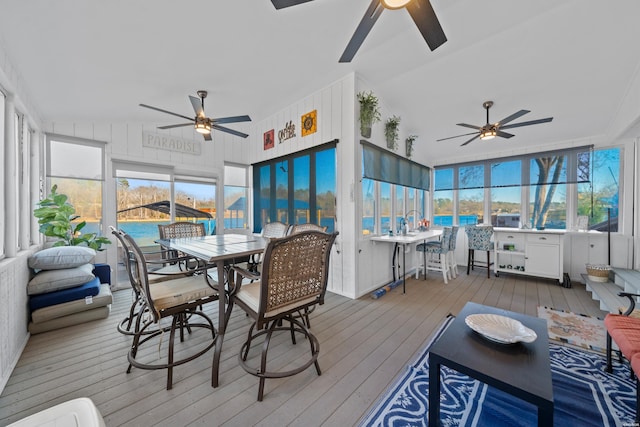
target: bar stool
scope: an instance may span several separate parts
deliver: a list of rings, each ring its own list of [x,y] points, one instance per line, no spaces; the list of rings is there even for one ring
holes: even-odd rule
[[[450,273],[449,265],[447,260],[450,249],[450,242],[452,235],[452,227],[444,227],[441,240],[418,244],[416,247],[416,252],[423,252],[424,262],[422,268],[424,270],[425,280],[428,270],[441,271],[442,273],[445,284],[447,284]]]
[[[487,226],[466,225],[465,229],[468,239],[468,252],[467,275],[474,267],[487,268],[487,277],[490,277],[490,268],[493,264],[490,260],[490,254],[494,247],[494,244],[491,240],[493,233],[493,227],[489,225]],[[475,259],[475,250],[481,251],[485,251],[487,255],[487,262],[477,266]]]
[[[455,254],[457,235],[459,230],[459,226],[452,226],[452,232],[450,240],[449,248],[449,252],[447,254],[449,257],[448,264],[451,274],[452,278],[456,278],[459,273],[457,264]]]

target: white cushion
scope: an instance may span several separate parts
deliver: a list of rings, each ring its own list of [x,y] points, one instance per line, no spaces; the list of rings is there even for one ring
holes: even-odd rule
[[[27,295],[33,295],[46,293],[78,286],[93,280],[95,277],[93,273],[94,266],[91,264],[85,264],[78,267],[58,270],[42,270],[33,277],[28,284],[27,289]]]
[[[95,250],[88,247],[80,246],[60,246],[42,250],[29,257],[28,263],[29,267],[38,270],[52,270],[72,268],[93,262],[96,254]]]
[[[89,398],[78,398],[57,405],[39,412],[9,425],[13,427],[52,426],[83,427],[104,427],[105,423],[99,411]]]
[[[207,285],[204,276],[198,275],[196,276],[187,276],[179,279],[175,279],[156,283],[149,287],[153,303],[158,313],[163,310],[174,307],[203,298],[216,295],[216,291]]]

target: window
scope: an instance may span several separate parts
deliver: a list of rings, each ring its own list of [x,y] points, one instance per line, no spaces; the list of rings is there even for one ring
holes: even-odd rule
[[[381,234],[387,234],[391,231],[393,226],[391,222],[392,214],[391,184],[384,182],[379,182],[380,192],[380,205],[381,227]]]
[[[95,232],[99,235],[104,234],[102,223],[103,168],[104,156],[102,144],[97,142],[47,135],[49,186],[46,190],[47,194],[53,185],[57,185],[59,194],[66,194],[70,203],[75,207],[76,213],[80,217],[77,221],[85,221],[86,225],[82,232],[87,233]]]
[[[211,182],[200,182],[192,181],[188,178],[176,178],[174,184],[175,216],[175,221],[185,221],[203,223],[207,234],[214,234],[216,230],[216,184]],[[227,217],[225,214],[225,226],[227,222]]]
[[[244,166],[237,166],[225,164],[224,169],[224,177],[225,181],[224,192],[224,229],[244,229],[248,228],[248,203],[247,168]],[[212,211],[215,215],[215,202]]]
[[[576,227],[576,216],[589,216],[589,229],[606,231],[609,217],[612,231],[618,231],[619,193],[619,182],[621,159],[621,148],[611,148],[596,150],[589,146],[469,163],[437,167],[435,173],[434,210],[434,223],[444,225],[456,214],[461,225],[477,216],[480,223],[482,212],[491,212],[491,224],[500,227],[512,227],[527,226],[536,228],[561,229]],[[457,213],[450,207],[457,204],[459,208]],[[483,200],[489,193],[491,199]],[[574,198],[570,203],[568,197]]]
[[[507,227],[518,228],[522,225],[520,217],[521,195],[521,177],[522,169],[520,160],[497,162],[491,164],[491,187],[490,191],[491,197],[491,223],[499,227]]]
[[[4,156],[5,150],[5,106],[6,98],[4,93],[0,89],[0,165],[3,165],[3,171],[0,175],[0,211],[5,212],[5,179],[7,179],[6,172]],[[0,228],[0,259],[4,258],[5,254],[5,227],[9,224],[3,224]]]
[[[336,156],[335,141],[317,147],[280,158],[254,165],[254,232],[259,232],[265,223],[276,221],[292,224],[297,223],[312,223],[322,226],[326,226],[329,232],[335,231]]]
[[[605,231],[610,223],[612,233],[618,231],[619,201],[620,187],[619,189],[621,152],[618,147],[580,153],[584,156],[588,156],[589,160],[588,164],[591,169],[591,182],[579,184],[578,189],[577,215],[587,216],[589,229]]]
[[[395,231],[397,232],[401,231],[401,226],[404,220],[406,210],[405,209],[405,188],[402,186],[395,186],[395,211],[394,209],[395,217]]]
[[[453,202],[454,196],[453,192],[454,184],[454,168],[446,168],[444,169],[436,169],[435,172],[434,199],[433,208],[434,220],[433,218],[434,225],[443,226],[449,226],[453,225]]]
[[[363,177],[362,184],[362,198],[363,202],[362,229],[362,235],[376,234],[376,208],[375,185],[375,181]]]
[[[566,191],[567,173],[567,155],[554,155],[534,158],[530,160],[531,181],[532,185],[530,189],[529,226],[537,228],[566,229]]]
[[[484,165],[471,165],[458,168],[459,195],[459,219],[458,223],[459,225],[484,223]]]

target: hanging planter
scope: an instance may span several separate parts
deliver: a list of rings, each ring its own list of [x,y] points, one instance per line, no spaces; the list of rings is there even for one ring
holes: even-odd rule
[[[413,151],[413,144],[416,139],[417,139],[417,135],[410,135],[405,139],[406,157],[410,159],[412,157]]]
[[[378,98],[370,91],[368,92],[360,92],[357,94],[357,98],[360,104],[360,112],[359,116],[360,122],[360,132],[362,137],[367,138],[371,138],[371,129],[373,124],[381,120]]]
[[[385,123],[385,136],[388,148],[391,149],[396,150],[398,145],[397,142],[398,141],[399,129],[400,117],[394,115],[387,119]]]

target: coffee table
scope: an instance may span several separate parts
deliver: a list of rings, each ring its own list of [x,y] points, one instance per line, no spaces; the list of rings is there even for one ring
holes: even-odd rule
[[[545,320],[505,310],[468,302],[453,322],[432,346],[429,353],[429,427],[439,426],[440,398],[440,366],[444,365],[537,406],[538,410],[538,427],[553,426],[553,410],[554,404],[550,364],[547,325]],[[517,320],[537,333],[537,339],[532,343],[499,344],[488,340],[470,329],[465,323],[467,315],[479,313],[495,314],[509,317]]]

